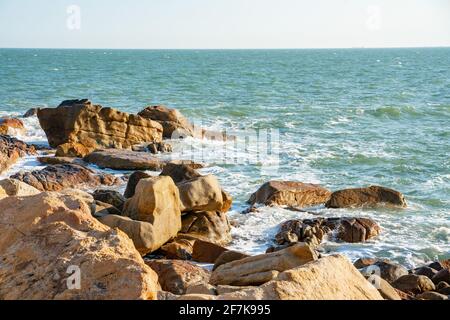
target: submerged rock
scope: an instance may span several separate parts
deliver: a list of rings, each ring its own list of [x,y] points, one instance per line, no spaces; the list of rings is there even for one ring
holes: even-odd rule
[[[43,169],[29,172],[19,172],[11,176],[11,178],[22,181],[42,191],[59,191],[66,188],[85,187],[96,187],[102,185],[112,186],[119,183],[119,179],[110,174],[101,173],[97,173],[92,170],[80,165],[74,164],[64,164],[60,165],[54,165],[48,166]]]
[[[398,191],[380,186],[371,186],[367,188],[358,188],[341,190],[333,192],[329,200],[326,204],[326,207],[331,208],[341,208],[364,207],[371,207],[379,205],[389,205],[401,207],[406,207],[406,202],[403,195]]]
[[[214,285],[236,285],[240,286],[255,285],[259,285],[274,279],[282,272],[286,270],[295,268],[312,261],[317,260],[317,254],[312,248],[304,244],[300,243],[286,249],[272,253],[259,255],[246,258],[230,262],[222,265],[215,269],[211,276],[210,283]]]
[[[5,135],[0,135],[0,174],[7,169],[17,161],[18,159],[27,155],[32,155],[36,154],[36,150],[34,146],[30,146],[24,142],[12,137]]]
[[[127,148],[133,145],[145,142],[158,142],[162,140],[162,128],[160,124],[154,121],[139,116],[118,111],[114,109],[92,104],[89,100],[85,99],[79,100],[70,100],[64,101],[56,108],[45,108],[39,109],[37,113],[41,127],[46,133],[50,146],[55,148],[59,145],[70,142],[85,144],[94,141],[98,146],[108,148]]]
[[[259,203],[270,206],[275,205],[284,205],[302,208],[318,205],[327,202],[331,194],[330,191],[316,184],[309,184],[293,181],[270,181],[264,184],[253,194],[251,196],[248,202],[252,205]]]
[[[45,192],[37,195],[26,197],[8,197],[0,201],[0,252],[1,260],[0,277],[1,281],[0,292],[0,299],[10,300],[21,299],[82,299],[156,299],[156,292],[160,290],[156,273],[145,264],[132,242],[123,232],[109,228],[92,217],[90,207],[83,199],[73,195],[61,195],[49,192]]]

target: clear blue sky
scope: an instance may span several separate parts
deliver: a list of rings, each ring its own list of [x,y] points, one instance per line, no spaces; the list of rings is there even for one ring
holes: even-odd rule
[[[236,0],[42,0],[0,0],[0,47],[93,48],[276,48],[369,47],[435,46],[450,46],[450,0]],[[77,5],[80,10],[78,19],[78,10],[67,12],[69,5]]]

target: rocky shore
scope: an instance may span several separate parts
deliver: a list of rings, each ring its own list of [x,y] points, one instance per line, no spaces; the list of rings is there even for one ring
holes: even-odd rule
[[[25,128],[19,118],[0,119],[0,172],[6,172],[19,159],[28,155],[36,155],[45,168],[15,173],[0,182],[0,299],[150,299],[173,300],[303,299],[400,300],[448,300],[450,296],[450,260],[438,261],[410,270],[392,261],[370,257],[351,261],[343,255],[322,251],[321,245],[325,238],[351,243],[375,240],[384,230],[371,218],[350,215],[341,217],[316,216],[312,219],[293,219],[280,222],[279,229],[266,253],[253,256],[226,248],[232,241],[232,226],[227,213],[232,206],[233,196],[223,189],[217,177],[211,174],[202,175],[197,169],[208,165],[187,159],[163,160],[159,154],[172,151],[166,139],[192,137],[225,141],[235,139],[222,132],[214,132],[197,128],[177,110],[161,106],[148,106],[136,115],[93,104],[87,99],[63,101],[57,108],[32,109],[23,117],[37,117],[51,147],[45,153],[13,136]],[[341,209],[360,207],[407,207],[407,202],[400,192],[381,186],[372,186],[332,191],[323,186],[301,181],[274,180],[265,182],[248,200],[249,207],[241,214],[251,214],[263,206],[282,206],[291,210],[302,212],[313,206]],[[132,171],[120,178],[92,167]],[[123,194],[112,189],[122,185],[126,188]]]

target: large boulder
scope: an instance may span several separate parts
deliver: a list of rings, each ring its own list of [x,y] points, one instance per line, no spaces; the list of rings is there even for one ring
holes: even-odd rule
[[[36,154],[36,150],[34,146],[31,146],[15,138],[8,136],[4,135],[0,135],[0,174],[7,169],[17,161],[18,159],[27,155],[32,155]]]
[[[152,245],[149,249],[150,252],[160,248],[166,242],[175,237],[181,228],[181,215],[179,195],[178,190],[173,181],[170,177],[152,177],[140,180],[136,188],[135,195],[126,201],[124,206],[123,215],[135,220],[147,222],[152,225],[152,232],[148,236]]]
[[[140,221],[129,219],[131,218],[112,214],[108,214],[97,218],[102,223],[112,228],[117,228],[124,232],[133,242],[136,249],[139,253],[143,256],[154,251],[159,248],[160,244],[161,243],[157,241],[155,244],[155,238],[159,238],[154,234],[159,232],[151,223],[147,222]]]
[[[83,144],[95,142],[98,146],[108,148],[127,148],[133,145],[145,142],[157,142],[162,140],[162,128],[160,124],[154,121],[139,116],[118,111],[111,108],[103,108],[102,106],[93,104],[87,99],[80,100],[70,100],[64,101],[56,108],[42,108],[38,110],[37,114],[41,126],[47,136],[50,146],[55,147],[68,142],[77,142]]]
[[[207,284],[210,276],[210,272],[203,268],[187,261],[177,260],[147,260],[146,264],[154,270],[158,275],[159,282],[162,288],[162,290],[170,292],[177,295],[185,294],[188,288],[194,286],[201,284]]]
[[[159,288],[157,276],[144,262],[131,241],[123,232],[105,226],[92,217],[91,209],[84,199],[77,197],[75,193],[62,195],[50,192],[45,192],[37,195],[26,197],[10,197],[0,200],[0,254],[1,258],[0,279],[0,299],[74,299],[78,300],[105,299],[155,299]]]
[[[280,272],[297,267],[309,262],[316,260],[318,256],[314,249],[303,243],[299,243],[283,250],[267,254],[257,255],[223,264],[214,270],[211,276],[210,283],[214,285],[233,285],[237,286],[260,285],[276,278]]]
[[[11,178],[22,181],[42,191],[59,191],[66,188],[83,187],[96,187],[102,185],[110,186],[119,184],[120,182],[118,178],[110,174],[98,173],[86,167],[75,164],[64,164],[62,165],[50,165],[41,170],[39,170],[28,172],[21,171],[11,176]]]
[[[274,280],[266,283],[258,287],[250,288],[218,296],[217,299],[224,300],[382,300],[382,297],[375,287],[363,277],[347,258],[341,255],[332,255],[320,259],[280,273]]]
[[[182,226],[180,233],[189,235],[189,236],[220,245],[225,245],[231,242],[231,227],[227,217],[227,214],[219,211],[201,211],[197,212],[191,212],[182,216]]]
[[[4,118],[0,118],[0,134],[3,135],[10,135],[21,134],[25,133],[24,123],[20,120],[15,118],[6,117],[2,117]]]
[[[221,211],[223,206],[222,190],[216,177],[212,175],[207,175],[194,178],[190,180],[184,181],[177,184],[181,200],[183,212],[206,211]]]
[[[259,203],[270,206],[277,205],[283,205],[301,208],[305,207],[309,207],[325,203],[329,199],[331,192],[328,190],[316,184],[310,184],[294,181],[270,181],[264,184],[253,194],[251,196],[248,202],[252,205]]]
[[[25,183],[18,180],[12,179],[3,179],[5,180],[0,180],[0,199],[10,196],[22,196],[20,197],[35,195],[40,193],[40,191],[33,187]]]
[[[364,207],[371,207],[379,205],[386,205],[402,207],[406,207],[406,203],[403,194],[395,190],[380,186],[371,186],[366,188],[362,188],[346,189],[333,192],[329,200],[326,204],[326,207],[331,208],[341,208]]]

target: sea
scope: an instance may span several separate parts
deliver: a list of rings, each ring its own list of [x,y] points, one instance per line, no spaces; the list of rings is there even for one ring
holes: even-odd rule
[[[238,138],[226,142],[191,138],[169,141],[175,150],[172,154],[158,156],[175,159],[191,159],[207,164],[202,173],[216,175],[224,189],[232,195],[234,200],[229,216],[233,224],[230,248],[254,254],[263,253],[273,242],[280,223],[290,219],[345,216],[373,218],[382,227],[381,235],[364,243],[348,244],[329,238],[322,245],[323,254],[340,253],[354,260],[360,257],[386,258],[413,267],[438,259],[450,258],[450,48],[386,49],[223,50],[140,50],[0,49],[0,116],[20,116],[31,107],[54,107],[65,99],[88,98],[94,103],[135,114],[149,105],[165,105],[177,109],[196,125],[213,130],[224,130]],[[259,207],[257,212],[243,213],[248,207],[247,200],[263,183],[270,180],[291,180],[319,184],[333,191],[345,188],[380,185],[396,189],[405,195],[408,208],[327,209],[322,206],[310,208],[304,213],[281,207]],[[36,117],[23,118],[27,131],[18,137],[28,142],[45,145],[47,141]],[[2,179],[20,170],[35,170],[42,167],[34,157],[26,157],[1,175]],[[106,170],[120,176],[130,172]]]

